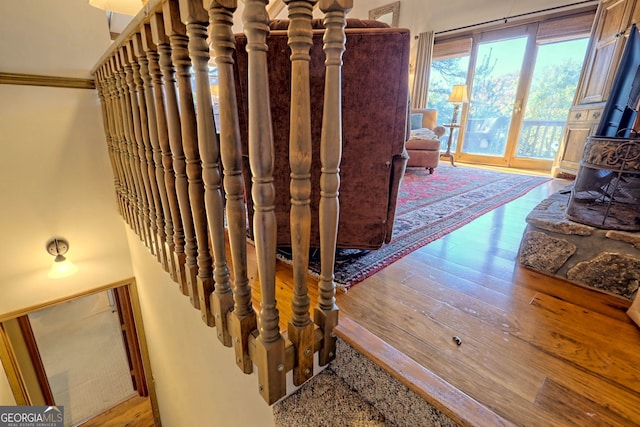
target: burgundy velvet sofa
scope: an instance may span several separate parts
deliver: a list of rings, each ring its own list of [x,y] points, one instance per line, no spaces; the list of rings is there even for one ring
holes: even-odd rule
[[[393,28],[379,22],[348,19],[346,31],[346,50],[343,57],[342,92],[343,148],[340,172],[340,214],[337,245],[342,248],[377,249],[391,240],[399,185],[405,170],[407,159],[405,148],[408,118],[408,83],[410,30]],[[289,214],[290,208],[288,147],[290,115],[290,49],[287,43],[287,20],[271,22],[271,31],[267,39],[270,96],[275,155],[274,182],[276,192],[277,246],[290,246]],[[312,216],[311,247],[319,247],[318,219],[320,164],[319,154],[325,74],[322,20],[314,20],[313,44],[310,54],[310,80],[313,156],[311,170],[311,208]],[[253,206],[250,200],[251,181],[248,157],[247,114],[247,71],[246,36],[239,34],[236,38],[236,79],[241,137],[243,147],[245,190],[248,198],[249,236],[252,237]]]

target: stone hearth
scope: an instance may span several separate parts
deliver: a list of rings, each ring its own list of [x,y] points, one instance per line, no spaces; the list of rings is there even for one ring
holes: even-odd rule
[[[601,229],[568,220],[564,214],[571,194],[567,189],[553,195],[539,204],[527,217],[527,227],[523,235],[517,260],[523,265],[536,271],[566,279],[576,283],[615,294],[633,300],[640,284],[640,232],[631,232]]]

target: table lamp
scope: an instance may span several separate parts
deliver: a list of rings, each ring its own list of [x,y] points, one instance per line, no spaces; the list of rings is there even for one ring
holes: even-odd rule
[[[452,102],[454,105],[453,116],[451,124],[456,124],[457,120],[458,112],[461,104],[469,102],[467,94],[467,84],[462,84],[460,85],[454,85],[451,93],[448,99],[448,102]]]
[[[458,128],[457,119],[459,108],[462,103],[468,102],[467,88],[466,84],[454,85],[451,93],[447,101],[454,104],[453,116],[450,124],[444,126],[449,128],[449,135],[446,152],[442,156],[449,158],[452,166],[455,166],[454,161],[454,157],[451,152],[451,148],[453,140],[453,132],[454,128]]]

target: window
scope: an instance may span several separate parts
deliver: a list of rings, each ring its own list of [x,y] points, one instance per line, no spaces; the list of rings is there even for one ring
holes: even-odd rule
[[[483,31],[476,30],[453,37],[436,37],[433,49],[428,96],[428,108],[438,109],[439,124],[450,123],[453,113],[453,105],[446,101],[454,84],[467,84],[470,101],[462,110],[458,121],[461,125],[459,132],[454,132],[452,148],[459,160],[520,167],[550,168],[563,134],[564,123],[573,100],[588,42],[588,37],[595,14],[595,6],[585,10],[565,15],[531,20],[522,25],[510,25]],[[501,124],[499,131],[489,130],[490,138],[478,139],[478,124],[489,124],[492,120]],[[518,63],[507,70],[506,64],[517,59]],[[512,85],[503,86],[505,81],[514,81]],[[518,158],[530,163],[524,165]]]

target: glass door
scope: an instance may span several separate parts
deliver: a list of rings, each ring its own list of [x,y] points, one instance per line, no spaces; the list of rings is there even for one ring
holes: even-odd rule
[[[529,25],[481,34],[475,42],[471,57],[469,72],[470,101],[466,108],[466,119],[460,124],[464,130],[461,136],[462,143],[457,157],[462,161],[478,162],[487,164],[508,165],[513,144],[522,119],[523,101],[530,76],[526,73],[529,62],[533,61],[535,46],[535,25]]]
[[[536,41],[537,24],[523,26],[479,34],[473,37],[473,45],[468,61],[467,82],[470,102],[463,106],[459,134],[453,136],[458,143],[453,145],[456,159],[466,162],[543,170],[550,170],[562,137],[568,112],[571,106],[579,78],[588,42],[586,37],[540,43]]]
[[[538,45],[536,51],[536,60],[524,110],[524,114],[515,149],[510,161],[511,166],[549,170],[557,153],[563,134],[568,112],[572,104],[588,43],[588,38],[573,39]]]
[[[543,19],[534,22],[481,32],[473,32],[437,38],[433,48],[427,107],[438,110],[438,124],[445,125],[452,124],[454,103],[448,99],[454,85],[466,84],[469,102],[463,104],[453,129],[451,150],[457,161],[550,171],[563,137],[567,116],[572,104],[581,73],[595,11],[591,8],[581,12]],[[442,139],[441,150],[445,151],[449,136],[449,132]]]

